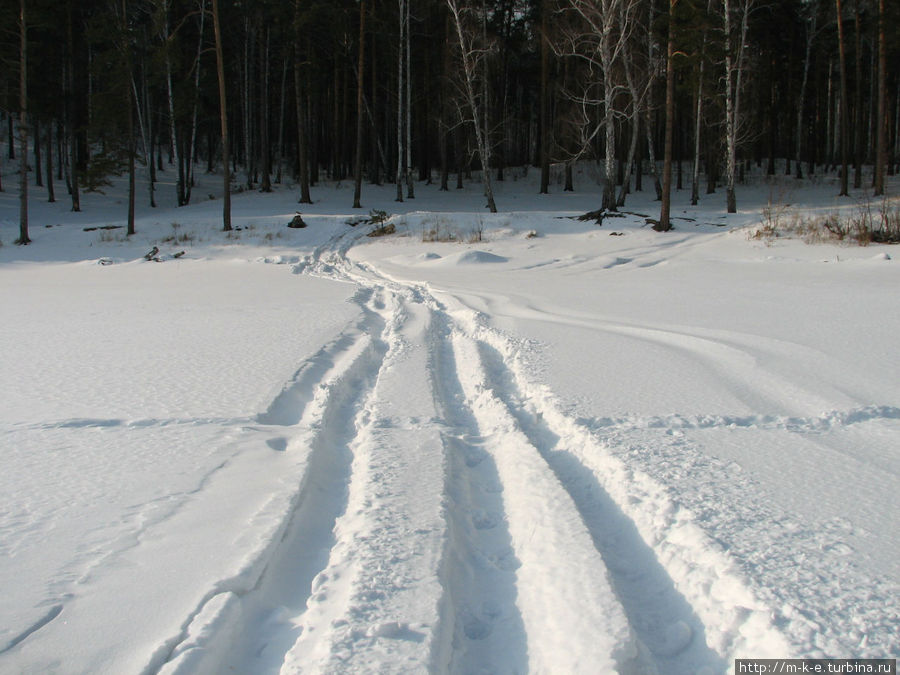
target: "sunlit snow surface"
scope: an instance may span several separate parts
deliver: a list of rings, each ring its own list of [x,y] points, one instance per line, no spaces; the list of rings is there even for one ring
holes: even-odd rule
[[[600,189],[583,173],[575,194],[538,195],[533,173],[496,185],[499,214],[486,214],[476,186],[449,194],[422,183],[414,201],[393,202],[394,189],[363,186],[363,206],[393,213],[394,236],[368,239],[366,225],[347,226],[352,185],[315,187],[313,205],[298,205],[295,187],[234,196],[234,233],[220,232],[220,199],[178,209],[164,205],[171,185],[160,185],[159,209],[140,208],[136,236],[98,226],[123,224],[122,192],[83,196],[81,214],[32,192],[30,247],[17,247],[17,195],[0,192],[0,619],[0,673],[525,672],[722,673],[736,657],[896,657],[900,652],[900,311],[900,271],[893,248],[751,238],[748,233],[773,195],[797,210],[859,208],[825,180],[813,188],[757,183],[739,191],[740,214],[724,214],[724,195],[706,196],[698,208],[676,193],[674,232],[657,234],[645,223],[658,209],[646,193],[631,196],[622,216],[596,224],[569,218],[597,207]],[[215,193],[216,177],[204,175],[195,195]],[[299,208],[308,228],[285,227]],[[157,245],[160,263],[142,257]]]

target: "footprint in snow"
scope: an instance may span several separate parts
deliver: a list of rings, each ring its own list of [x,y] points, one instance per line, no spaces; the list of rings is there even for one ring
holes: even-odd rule
[[[463,630],[466,637],[471,640],[482,640],[487,638],[492,632],[492,626],[488,623],[471,614],[468,614],[462,618]]]
[[[486,452],[480,449],[474,448],[468,448],[465,453],[465,463],[468,468],[474,468],[484,461],[487,456]]]
[[[693,630],[688,624],[683,621],[677,621],[666,626],[656,643],[651,645],[651,650],[658,655],[669,657],[675,656],[683,652],[691,643],[693,636]]]
[[[285,452],[287,445],[287,439],[282,437],[275,437],[277,438],[272,438],[266,441],[266,444],[273,450],[280,452]]]
[[[475,528],[481,530],[491,529],[497,526],[497,518],[495,515],[481,509],[476,509],[472,514],[472,521]]]

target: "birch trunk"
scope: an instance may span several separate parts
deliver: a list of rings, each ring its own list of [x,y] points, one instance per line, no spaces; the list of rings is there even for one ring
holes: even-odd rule
[[[462,19],[458,5],[457,0],[446,0],[449,9],[453,17],[459,43],[463,68],[467,101],[472,113],[472,119],[475,129],[477,149],[482,169],[482,177],[487,204],[491,213],[497,213],[487,159],[487,152],[486,143],[482,129],[475,91],[475,65],[472,48],[466,39],[462,24]]]
[[[169,124],[170,141],[172,150],[172,160],[175,164],[177,173],[176,188],[176,202],[179,207],[185,205],[184,184],[184,168],[180,161],[175,116],[174,95],[172,81],[170,50],[170,38],[168,20],[169,4],[168,0],[163,0],[163,36],[165,44],[164,53]]]
[[[206,0],[200,0],[200,17],[199,34],[195,65],[194,99],[193,103],[190,141],[186,160],[185,183],[185,205],[190,203],[194,181],[194,155],[196,151],[196,142],[198,122],[198,108],[200,93],[200,71],[206,9]]]

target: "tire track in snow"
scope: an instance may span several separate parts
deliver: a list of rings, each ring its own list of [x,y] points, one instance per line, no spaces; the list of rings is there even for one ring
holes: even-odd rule
[[[487,450],[476,420],[466,405],[452,346],[450,322],[443,313],[432,310],[431,373],[436,404],[447,426],[442,436],[447,462],[446,486],[448,537],[441,572],[443,587],[443,641],[433,660],[435,671],[457,673],[486,672],[528,672],[528,639],[517,602],[516,571],[521,564],[514,551],[504,508],[503,489],[495,462]]]
[[[640,672],[641,660],[632,630],[610,584],[608,571],[571,496],[547,467],[539,452],[489,386],[476,343],[461,332],[453,331],[452,346],[465,404],[475,419],[486,450],[495,462],[501,484],[509,530],[515,554],[521,565],[516,571],[517,598],[529,644],[529,670],[537,672]]]
[[[336,542],[331,550],[327,566],[317,575],[305,614],[298,619],[304,629],[287,655],[281,672],[376,672],[389,663],[399,672],[419,670],[441,651],[442,633],[439,614],[442,588],[438,575],[446,532],[443,504],[444,456],[428,376],[426,336],[430,332],[428,311],[411,297],[375,286],[370,309],[379,314],[385,327],[381,338],[387,353],[375,381],[356,417],[357,432],[350,447],[353,454],[347,509],[334,525]]]
[[[630,597],[627,617],[609,578],[611,573],[596,542],[602,529],[595,520],[608,520],[609,513],[596,514],[596,504],[567,483],[577,482],[570,473],[548,466],[545,449],[535,430],[522,423],[510,402],[497,394],[489,369],[485,367],[485,345],[468,336],[466,317],[453,316],[427,292],[412,285],[388,281],[366,264],[349,272],[350,276],[389,285],[424,298],[434,313],[433,364],[434,394],[450,430],[444,436],[449,467],[448,488],[449,540],[443,567],[445,636],[452,632],[446,670],[453,673],[495,668],[503,670],[645,672],[722,672],[723,660],[705,646],[703,624],[679,595],[657,561],[653,576],[657,592]],[[623,564],[655,560],[629,520],[622,515],[605,530],[632,532]],[[653,640],[654,654],[641,644],[635,635]],[[501,524],[505,527],[490,540],[483,535]],[[620,594],[627,571],[619,570],[617,584]],[[616,506],[607,495],[605,506],[611,512]]]
[[[644,646],[642,671],[686,675],[723,672],[727,667],[726,662],[708,647],[705,627],[688,602],[675,588],[675,584],[653,551],[642,538],[636,527],[599,483],[596,478],[567,448],[569,440],[551,430],[540,412],[535,413],[525,409],[513,378],[500,353],[488,344],[479,341],[478,347],[485,369],[488,386],[503,403],[573,499],[609,572],[612,585],[640,642]]]
[[[274,518],[275,526],[262,534],[268,540],[237,577],[222,581],[208,593],[184,623],[181,634],[166,641],[154,655],[144,673],[241,672],[276,672],[299,632],[294,618],[303,612],[315,576],[326,565],[333,540],[333,524],[347,506],[347,488],[352,457],[349,449],[355,430],[352,421],[384,358],[386,347],[371,334],[379,335],[384,325],[377,313],[368,311],[357,326],[325,348],[305,366],[259,420],[288,435],[284,443],[285,452],[300,454],[297,489],[288,492],[290,504],[266,504],[261,515],[266,522]],[[361,291],[355,300],[363,307],[370,294]]]
[[[639,537],[632,539],[633,552],[643,558],[641,540],[652,553],[657,583],[667,586],[666,576],[688,605],[683,605],[678,598],[668,597],[669,610],[648,598],[631,601],[627,587],[629,580],[623,577],[623,600],[636,617],[636,627],[647,619],[653,629],[653,617],[661,611],[679,617],[659,631],[651,630],[647,647],[654,644],[654,633],[663,640],[657,647],[660,672],[667,672],[666,661],[681,652],[673,647],[682,635],[687,644],[688,631],[702,627],[712,652],[702,650],[699,656],[684,655],[688,662],[697,657],[712,672],[720,672],[722,665],[741,653],[767,654],[774,658],[793,653],[789,643],[773,622],[772,610],[757,598],[734,561],[694,523],[692,514],[676,506],[662,485],[612,455],[582,424],[562,413],[555,397],[546,386],[531,384],[512,340],[485,325],[482,316],[465,308],[450,312],[487,354],[496,377],[495,384],[510,412],[535,439],[537,446],[545,445],[545,456],[587,514],[596,508],[597,488],[606,494],[625,518],[623,523],[635,528]],[[618,547],[614,543],[609,560],[615,576]],[[594,494],[584,492],[586,486],[593,486]],[[554,458],[557,446],[564,451]],[[635,570],[629,564],[625,573]]]
[[[651,323],[639,323],[613,316],[598,316],[556,306],[551,307],[537,303],[525,296],[509,296],[448,286],[442,291],[453,297],[454,301],[476,313],[484,308],[493,316],[566,325],[587,330],[621,336],[661,347],[690,360],[727,387],[728,392],[751,409],[779,411],[785,417],[810,418],[828,410],[850,408],[872,397],[863,394],[853,372],[830,360],[828,355],[804,345],[737,331]],[[823,364],[837,372],[843,384],[839,387],[827,378],[814,376]]]

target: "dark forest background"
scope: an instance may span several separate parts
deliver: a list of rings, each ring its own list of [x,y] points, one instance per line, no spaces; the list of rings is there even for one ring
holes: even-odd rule
[[[353,180],[360,183],[396,183],[398,200],[414,197],[416,182],[429,181],[452,190],[474,174],[490,196],[491,184],[528,169],[542,172],[541,191],[549,190],[551,171],[571,190],[571,167],[576,160],[597,160],[604,180],[603,209],[623,204],[630,190],[655,190],[663,201],[672,187],[691,189],[694,200],[722,188],[733,208],[736,188],[748,170],[806,178],[827,173],[842,176],[841,189],[867,187],[880,194],[900,159],[900,2],[888,0],[3,0],[0,13],[0,102],[8,159],[22,162],[21,191],[52,200],[65,195],[78,211],[80,191],[101,190],[111,175],[138,171],[149,177],[149,191],[132,197],[152,203],[189,204],[194,171],[221,173],[230,189],[271,190],[274,182],[295,184],[299,201],[308,201],[319,180]],[[175,192],[155,188],[160,173],[177,176]]]

